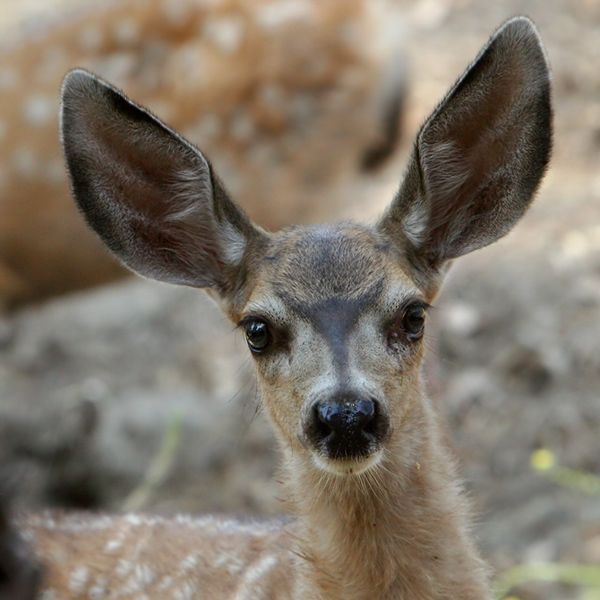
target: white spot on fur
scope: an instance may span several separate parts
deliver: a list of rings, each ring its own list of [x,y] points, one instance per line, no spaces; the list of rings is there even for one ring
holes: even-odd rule
[[[87,584],[89,575],[89,571],[87,567],[82,565],[76,568],[73,572],[69,581],[68,585],[68,589],[75,594],[80,594],[84,592]]]
[[[102,600],[105,598],[107,590],[107,580],[103,577],[99,577],[95,582],[93,586],[89,589],[88,596],[89,600]]]
[[[281,0],[270,2],[258,8],[255,15],[256,22],[262,27],[266,29],[274,29],[288,24],[294,22],[302,21],[309,22],[314,18],[314,10],[312,6],[303,0]]]
[[[273,555],[266,555],[254,564],[253,562],[244,573],[239,587],[233,600],[257,600],[264,597],[261,588],[261,583],[272,569],[277,565],[278,561],[277,557]]]
[[[135,576],[137,580],[138,586],[142,589],[149,586],[154,582],[156,578],[156,574],[150,566],[146,564],[139,564],[135,566]]]
[[[230,575],[237,575],[242,571],[246,564],[244,561],[234,554],[224,553],[220,553],[212,563],[211,567],[215,570],[225,567]]]
[[[133,564],[129,561],[122,559],[120,559],[115,570],[115,572],[119,577],[123,578],[129,575],[133,569]]]
[[[173,600],[194,600],[197,590],[196,586],[191,582],[187,581],[177,589],[173,593]]]
[[[158,586],[158,590],[162,591],[166,590],[172,586],[174,582],[173,577],[169,576],[164,576],[166,577],[163,577]]]
[[[123,539],[115,539],[113,540],[109,540],[105,547],[104,552],[109,554],[114,552],[121,548],[123,544]]]
[[[237,51],[240,47],[243,41],[245,26],[242,16],[218,17],[206,17],[203,25],[202,32],[205,37],[212,41],[215,46],[222,52],[226,54],[231,54]]]
[[[128,514],[124,516],[124,520],[126,523],[135,527],[141,526],[143,524],[143,520],[141,516],[136,514]]]
[[[214,523],[214,519],[212,516],[208,515],[198,518],[196,518],[191,515],[180,514],[175,517],[175,522],[180,525],[197,528],[204,528]]]
[[[239,574],[243,569],[245,565],[244,561],[236,557],[230,556],[227,565],[227,570],[230,575],[234,576]]]
[[[56,590],[52,589],[48,589],[43,591],[42,590],[39,600],[57,600],[57,594]]]
[[[135,576],[131,576],[126,582],[123,586],[121,590],[121,594],[127,594],[131,595],[136,594],[136,599],[138,592],[142,591],[140,587],[139,583]]]
[[[26,97],[23,107],[23,117],[28,124],[36,126],[42,126],[47,124],[53,120],[55,115],[57,112],[57,107],[53,101],[46,96],[37,94]]]
[[[180,567],[181,571],[184,572],[196,569],[198,565],[198,560],[196,555],[190,554],[181,562]]]

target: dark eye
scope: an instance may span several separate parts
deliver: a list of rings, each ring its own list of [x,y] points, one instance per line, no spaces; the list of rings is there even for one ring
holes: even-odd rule
[[[419,338],[423,335],[425,319],[425,306],[420,303],[415,303],[408,306],[402,317],[402,327],[411,339],[415,340]]]
[[[266,350],[271,341],[271,336],[268,325],[263,321],[259,319],[253,319],[245,322],[243,325],[245,332],[248,345],[251,351],[258,354]]]
[[[424,332],[425,316],[428,305],[420,301],[416,301],[408,305],[397,317],[388,332],[388,340],[390,345],[394,346],[404,340],[415,341],[421,338]]]

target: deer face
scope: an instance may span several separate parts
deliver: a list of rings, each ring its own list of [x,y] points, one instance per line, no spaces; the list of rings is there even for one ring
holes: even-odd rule
[[[62,122],[63,143],[75,198],[91,226],[126,265],[143,275],[165,281],[210,289],[228,316],[243,329],[256,362],[265,403],[284,445],[297,453],[306,453],[321,469],[341,475],[363,471],[378,463],[393,442],[396,455],[410,452],[408,424],[419,426],[418,410],[423,401],[418,380],[425,313],[438,288],[450,260],[491,243],[508,232],[527,209],[548,162],[551,140],[550,80],[547,62],[537,33],[529,21],[518,17],[503,26],[422,127],[400,191],[383,217],[373,226],[343,224],[288,230],[272,235],[253,225],[228,195],[203,154],[143,109],[94,76],[79,70],[68,75],[64,83]]]
[[[301,452],[308,452],[319,467],[338,473],[360,472],[379,461],[389,438],[400,430],[403,417],[413,403],[408,382],[417,382],[421,358],[425,312],[428,305],[423,293],[414,282],[390,241],[378,229],[347,225],[291,229],[276,237],[262,258],[253,290],[238,319],[258,368],[262,395],[270,415],[286,442]]]

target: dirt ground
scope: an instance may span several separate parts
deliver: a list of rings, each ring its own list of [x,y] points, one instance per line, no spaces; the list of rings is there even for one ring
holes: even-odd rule
[[[553,68],[556,127],[553,162],[535,204],[515,231],[494,246],[460,260],[453,268],[429,324],[427,374],[431,392],[448,419],[450,431],[477,514],[476,532],[485,556],[497,571],[528,561],[563,561],[600,565],[600,499],[548,481],[530,468],[530,453],[544,447],[554,452],[560,465],[600,475],[600,30],[600,3],[595,0],[421,0],[417,2],[399,1],[405,9],[411,79],[405,122],[406,141],[395,161],[374,180],[363,181],[347,204],[350,216],[371,217],[381,211],[396,188],[417,127],[497,26],[513,14],[527,14],[538,24]],[[166,481],[152,496],[145,507],[154,510],[225,510],[271,514],[280,511],[277,485],[271,478],[275,463],[273,442],[257,401],[251,368],[241,342],[211,304],[199,293],[136,280],[31,306],[0,320],[0,461],[16,465],[23,476],[23,503],[121,508],[131,490],[138,486],[173,416],[184,415],[180,446]],[[533,582],[514,592],[524,600],[580,598],[580,588]]]

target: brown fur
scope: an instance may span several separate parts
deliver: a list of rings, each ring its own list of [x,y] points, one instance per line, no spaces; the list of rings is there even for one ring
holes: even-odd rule
[[[39,15],[33,32],[26,27],[0,48],[0,308],[103,283],[126,273],[86,228],[70,199],[58,138],[58,91],[64,72],[81,64],[111,80],[209,152],[248,212],[262,225],[273,229],[292,222],[310,222],[324,215],[323,195],[342,195],[335,191],[351,178],[364,153],[386,146],[378,158],[382,160],[394,150],[405,82],[400,54],[401,36],[391,44],[381,43],[385,21],[366,0],[217,0],[209,2],[190,0],[86,0],[56,14]],[[391,113],[396,122],[385,123]],[[278,211],[269,210],[277,202]]]

